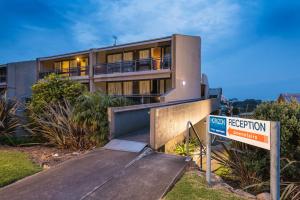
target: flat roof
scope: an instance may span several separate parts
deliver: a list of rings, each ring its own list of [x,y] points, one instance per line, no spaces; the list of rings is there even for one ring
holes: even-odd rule
[[[88,50],[86,50],[74,52],[63,54],[53,55],[55,56],[41,57],[37,58],[37,59],[42,61],[45,60],[56,59],[65,57],[70,56],[75,56],[81,54],[86,54],[90,52],[94,52],[106,50],[111,50],[121,48],[129,47],[138,45],[149,44],[155,42],[162,42],[171,40],[172,36],[166,36],[168,37],[164,37],[152,39],[140,41],[128,43],[116,45],[114,45],[98,48],[92,48]]]

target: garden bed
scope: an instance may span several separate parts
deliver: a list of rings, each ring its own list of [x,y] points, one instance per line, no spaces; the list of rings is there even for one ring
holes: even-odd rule
[[[29,156],[30,160],[31,160],[36,164],[41,167],[45,169],[52,167],[65,161],[78,156],[84,153],[89,152],[87,151],[75,151],[75,152],[70,150],[58,149],[54,147],[45,146],[41,145],[36,145],[38,146],[22,147],[1,146],[0,147],[0,152],[3,151],[13,151],[20,152],[24,153]]]

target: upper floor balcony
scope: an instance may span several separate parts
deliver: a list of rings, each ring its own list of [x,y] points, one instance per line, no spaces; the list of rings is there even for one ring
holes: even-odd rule
[[[60,75],[64,77],[68,77],[83,76],[88,76],[89,74],[89,67],[87,66],[79,66],[75,67],[62,69],[52,69],[39,72],[39,78],[41,79],[48,75],[53,73],[56,74]]]
[[[166,70],[171,69],[171,56],[165,56],[162,58],[152,58],[140,59],[128,61],[122,61],[109,63],[105,63],[99,64],[94,66],[94,74],[96,75],[109,74],[118,73],[139,72],[158,70]]]

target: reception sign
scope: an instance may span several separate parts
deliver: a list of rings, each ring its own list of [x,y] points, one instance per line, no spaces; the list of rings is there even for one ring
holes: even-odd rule
[[[270,151],[270,141],[271,125],[270,121],[266,121],[249,119],[232,117],[227,117],[211,115],[209,117],[209,133],[217,135],[238,141],[266,149]]]

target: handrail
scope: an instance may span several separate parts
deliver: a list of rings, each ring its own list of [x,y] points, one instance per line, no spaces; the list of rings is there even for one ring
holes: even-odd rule
[[[187,156],[189,156],[189,148],[190,132],[190,128],[192,129],[199,143],[200,149],[200,170],[202,170],[203,166],[203,156],[205,153],[205,147],[202,142],[199,136],[197,131],[195,129],[193,125],[189,120],[187,123],[187,135],[186,144]]]
[[[170,69],[171,67],[171,59],[170,55],[165,57],[159,58],[154,58],[152,57],[143,59],[139,59],[128,61],[130,60],[124,61],[124,60],[111,63],[99,63],[93,66],[94,70],[94,74],[99,75],[97,74],[102,74],[121,73],[128,72],[145,71],[158,70],[157,68],[159,65],[161,69]]]

